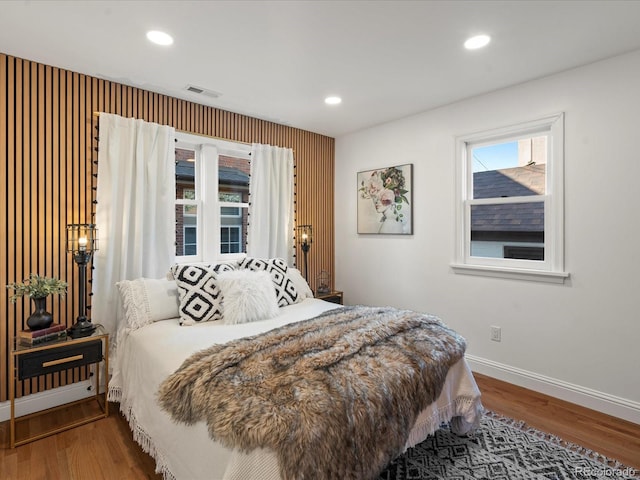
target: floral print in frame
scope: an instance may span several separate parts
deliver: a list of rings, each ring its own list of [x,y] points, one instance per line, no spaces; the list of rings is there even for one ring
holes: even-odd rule
[[[361,172],[357,173],[358,190],[357,213],[357,226],[359,234],[412,234],[412,164],[394,166]]]

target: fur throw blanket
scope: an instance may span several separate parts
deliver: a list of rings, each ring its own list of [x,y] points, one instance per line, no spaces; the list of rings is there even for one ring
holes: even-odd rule
[[[465,340],[433,316],[395,309],[358,306],[329,311],[313,319],[287,325],[262,334],[211,347],[193,355],[161,385],[158,393],[161,406],[177,420],[189,424],[205,420],[211,437],[228,447],[248,451],[257,448],[269,448],[276,452],[283,480],[340,479],[373,479],[392,460],[402,452],[419,412],[438,398],[450,367],[464,355]]]

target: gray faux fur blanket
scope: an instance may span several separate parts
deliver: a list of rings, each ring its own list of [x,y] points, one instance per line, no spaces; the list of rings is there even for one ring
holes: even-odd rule
[[[177,420],[189,424],[206,420],[211,437],[228,447],[248,451],[260,447],[273,449],[278,457],[283,480],[340,479],[374,479],[384,467],[402,451],[418,414],[439,395],[449,368],[464,355],[465,340],[433,316],[395,309],[358,306],[329,311],[313,319],[284,326],[262,334],[211,347],[193,355],[161,385],[158,393],[161,406]]]

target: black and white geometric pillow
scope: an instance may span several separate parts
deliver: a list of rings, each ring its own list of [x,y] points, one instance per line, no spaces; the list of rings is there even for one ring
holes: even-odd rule
[[[246,257],[240,262],[240,268],[244,268],[256,271],[266,271],[270,273],[275,287],[279,307],[295,304],[299,301],[299,295],[292,280],[287,273],[288,267],[285,261],[281,258],[265,259]]]
[[[203,322],[222,319],[222,294],[217,281],[217,273],[234,270],[232,266],[226,264],[208,265],[195,265],[185,264],[183,265],[175,265],[171,270],[177,284],[179,293],[181,325],[193,325],[197,322]]]

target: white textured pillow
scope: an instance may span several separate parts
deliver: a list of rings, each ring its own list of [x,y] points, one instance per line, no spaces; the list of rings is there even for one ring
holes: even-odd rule
[[[278,315],[279,311],[275,288],[270,274],[264,271],[238,270],[218,274],[218,281],[222,294],[223,322],[227,324],[236,324],[245,323],[272,318]]]
[[[294,285],[297,291],[299,297],[297,301],[301,301],[307,298],[313,298],[314,295],[306,280],[305,280],[300,271],[296,268],[288,267],[287,273]]]
[[[125,317],[125,322],[128,328],[136,329],[153,322],[178,317],[179,313],[178,289],[175,281],[164,279],[151,279],[141,278],[133,280],[123,280],[117,284],[122,300]]]

